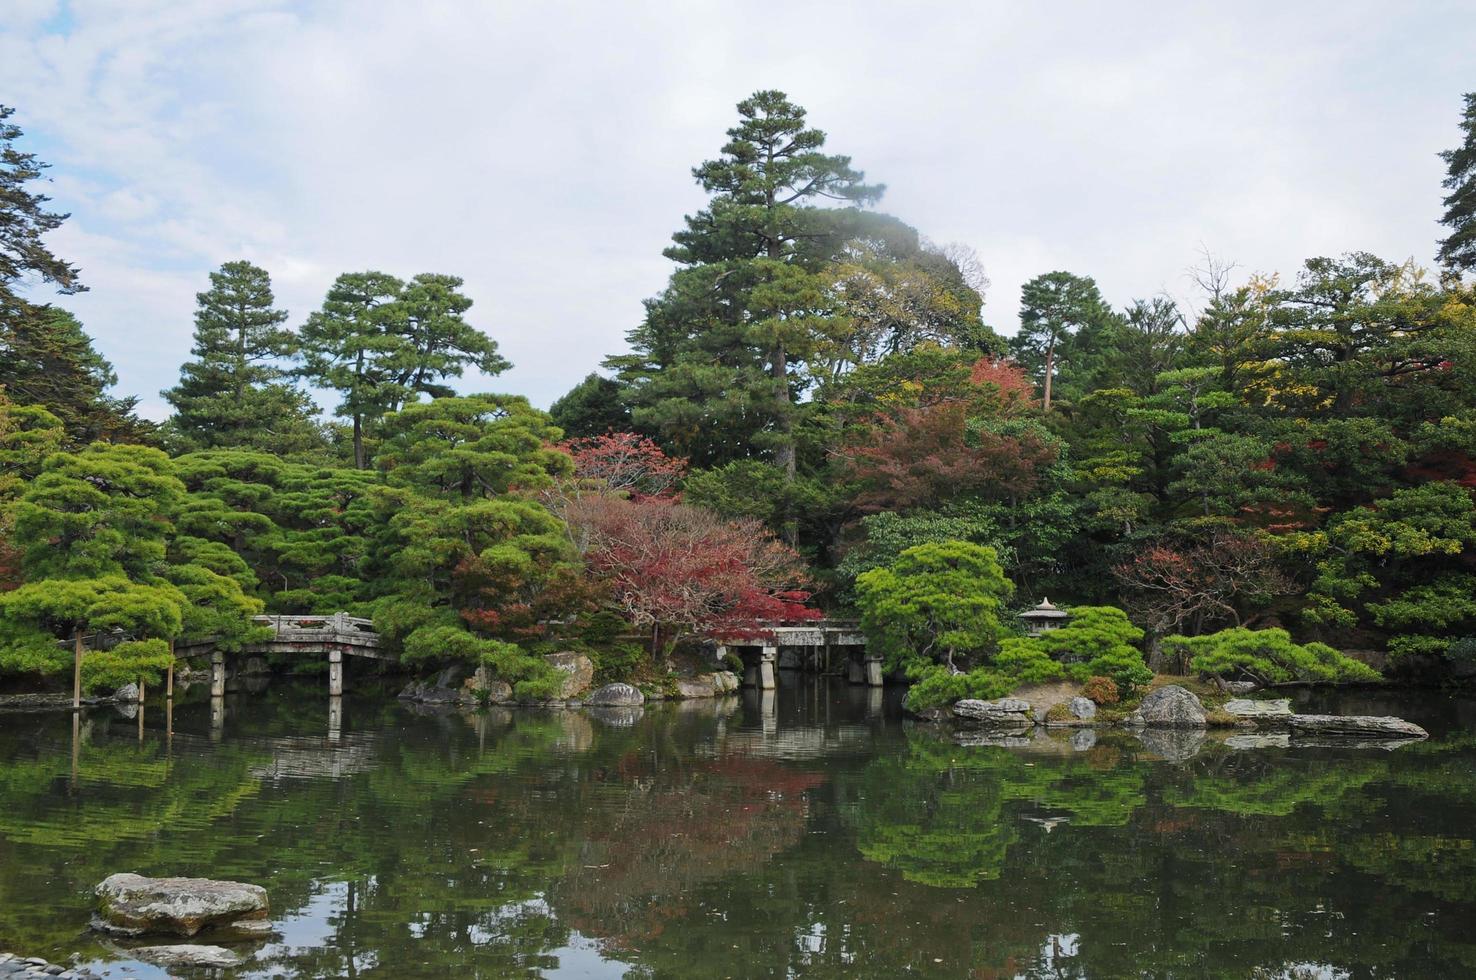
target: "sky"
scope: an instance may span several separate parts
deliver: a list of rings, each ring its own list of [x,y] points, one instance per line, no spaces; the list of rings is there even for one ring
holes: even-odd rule
[[[1462,93],[1476,87],[1476,3],[1139,3],[845,2],[519,2],[208,0],[3,0],[0,21],[0,102],[14,106],[26,148],[50,163],[48,194],[71,218],[48,239],[55,252],[79,266],[90,292],[54,299],[77,314],[150,419],[168,414],[158,391],[173,384],[190,345],[194,297],[220,263],[245,257],[271,271],[279,302],[300,325],[341,271],[444,272],[465,278],[472,322],[495,338],[515,368],[494,379],[467,376],[459,390],[519,392],[544,408],[615,351],[673,268],[660,254],[684,216],[704,204],[690,168],[719,151],[740,100],[758,89],[782,88],[886,194],[879,206],[938,242],[972,245],[989,275],[985,322],[1013,333],[1021,283],[1056,268],[1094,277],[1113,305],[1163,292],[1193,308],[1192,270],[1205,250],[1250,272],[1294,274],[1305,258],[1359,250],[1430,265],[1439,236],[1441,150],[1456,143]]]

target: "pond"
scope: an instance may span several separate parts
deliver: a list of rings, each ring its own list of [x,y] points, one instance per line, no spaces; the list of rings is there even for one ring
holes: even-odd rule
[[[1232,749],[1219,739],[1147,746],[1127,734],[1054,734],[1018,747],[960,746],[902,718],[895,696],[785,673],[779,693],[626,710],[426,714],[374,693],[349,699],[333,717],[320,687],[279,683],[260,694],[230,696],[223,719],[203,700],[179,704],[167,736],[162,708],[149,706],[142,725],[112,710],[89,713],[74,749],[69,715],[0,715],[0,948],[139,977],[163,976],[86,931],[93,885],[114,871],[211,876],[259,883],[269,890],[278,939],[254,946],[235,976],[698,977],[1456,977],[1476,974],[1476,702],[1434,693],[1317,706],[1401,714],[1431,730],[1431,741],[1394,748]]]

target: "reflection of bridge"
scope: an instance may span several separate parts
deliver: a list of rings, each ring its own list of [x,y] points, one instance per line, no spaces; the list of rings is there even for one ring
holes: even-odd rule
[[[338,696],[343,693],[343,656],[348,655],[395,663],[396,657],[379,649],[379,635],[374,631],[372,621],[340,612],[331,616],[302,615],[253,617],[254,625],[271,627],[272,635],[264,640],[244,645],[240,652],[246,654],[326,655],[329,663],[329,695]],[[216,638],[209,637],[198,639],[181,639],[175,643],[177,656],[191,656],[210,652],[212,663],[211,693],[213,697],[224,696],[226,684],[226,663],[224,651],[216,649]]]
[[[798,665],[829,673],[834,649],[839,648],[846,659],[848,678],[852,683],[864,683],[879,688],[883,682],[881,657],[865,654],[866,639],[854,621],[819,620],[803,625],[765,627],[763,634],[751,639],[728,639],[716,648],[720,659],[732,648],[758,649],[757,657],[746,656],[743,685],[768,690],[775,688],[781,650],[801,651]]]

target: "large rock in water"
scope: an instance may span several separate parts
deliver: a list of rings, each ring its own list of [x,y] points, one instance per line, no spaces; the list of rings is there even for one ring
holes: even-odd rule
[[[1023,699],[1006,697],[989,701],[974,699],[965,699],[955,702],[952,707],[953,716],[958,721],[973,726],[997,728],[1030,728],[1034,723],[1031,713],[1031,704]]]
[[[197,878],[149,878],[129,872],[111,875],[95,888],[99,902],[99,915],[93,920],[94,928],[121,935],[138,935],[150,932],[167,932],[191,937],[205,927],[224,926],[257,933],[268,927],[268,898],[265,889],[252,884]]]
[[[1130,727],[1171,728],[1203,728],[1207,725],[1203,706],[1196,695],[1184,688],[1176,685],[1169,685],[1154,690],[1144,697],[1138,708],[1128,720]]]
[[[632,685],[623,683],[612,683],[593,690],[585,699],[586,705],[601,706],[616,706],[631,707],[644,705],[645,699],[643,693]]]
[[[567,675],[564,679],[556,699],[565,700],[579,697],[590,688],[594,675],[594,665],[588,656],[573,652],[561,652],[546,655],[544,659],[551,666]]]
[[[1307,734],[1365,739],[1428,739],[1428,732],[1419,726],[1393,716],[1361,716],[1299,715],[1289,716],[1287,723],[1294,735]]]

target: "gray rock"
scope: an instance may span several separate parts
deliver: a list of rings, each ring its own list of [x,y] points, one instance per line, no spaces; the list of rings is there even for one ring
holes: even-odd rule
[[[1205,712],[1197,696],[1179,685],[1170,685],[1153,690],[1144,697],[1138,708],[1128,720],[1129,727],[1139,727],[1181,729],[1205,728],[1206,722]]]
[[[1240,695],[1250,693],[1258,689],[1259,685],[1253,681],[1231,681],[1229,682],[1224,682],[1224,688],[1228,693]]]
[[[149,878],[128,872],[111,875],[95,888],[99,902],[99,915],[93,921],[94,927],[121,935],[137,935],[149,932],[168,932],[191,937],[207,926],[229,926],[240,921],[249,922],[268,919],[269,906],[266,890],[252,884],[197,878]]]
[[[1349,737],[1361,739],[1425,739],[1429,734],[1421,727],[1393,716],[1292,715],[1287,722],[1294,735],[1310,734],[1326,737]]]
[[[1096,704],[1088,698],[1078,696],[1073,698],[1066,704],[1073,717],[1082,720],[1090,720],[1096,717],[1097,709]]]
[[[449,666],[439,672],[431,683],[430,687],[454,689],[460,686],[462,679],[466,676],[467,670],[465,665],[457,663]]]
[[[1223,710],[1234,717],[1257,727],[1270,728],[1285,728],[1293,713],[1288,699],[1252,700],[1246,699],[1232,699],[1223,704]]]
[[[710,698],[716,696],[717,692],[716,686],[710,674],[691,678],[682,678],[677,680],[676,684],[678,696],[685,699],[691,699]]]
[[[131,682],[118,688],[113,695],[113,700],[121,704],[137,704],[139,696],[139,689],[137,684]]]
[[[1251,700],[1247,699],[1232,699],[1224,704],[1224,710],[1233,715],[1251,718],[1289,716],[1293,713],[1288,699]]]
[[[494,676],[488,667],[482,666],[462,682],[463,701],[472,704],[486,703],[493,704],[505,704],[513,699],[513,691],[511,684]]]
[[[645,702],[645,698],[641,691],[630,684],[620,683],[611,683],[591,691],[585,699],[586,704],[598,706],[642,706]]]
[[[594,675],[594,665],[588,656],[573,652],[561,652],[545,655],[544,659],[551,666],[567,675],[556,697],[557,700],[566,700],[582,696],[591,686]]]
[[[1029,702],[1019,698],[1001,698],[990,701],[974,699],[963,699],[953,704],[952,712],[955,719],[964,724],[981,727],[1006,728],[1030,728],[1034,723]]]
[[[181,944],[137,947],[128,951],[129,955],[141,960],[162,966],[235,967],[241,965],[243,958],[227,949],[214,945]]]

